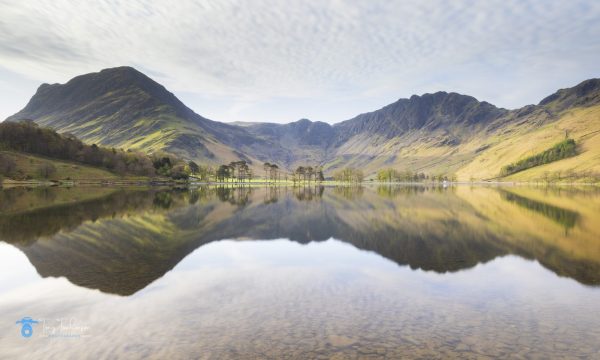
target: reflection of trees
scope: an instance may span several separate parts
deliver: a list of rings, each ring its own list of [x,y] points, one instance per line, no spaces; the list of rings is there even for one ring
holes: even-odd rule
[[[319,200],[322,198],[324,191],[324,186],[304,186],[300,187],[293,187],[295,198],[300,201],[306,201]]]
[[[40,187],[38,188],[13,188],[0,191],[0,239],[12,243],[26,243],[34,241],[40,237],[52,236],[62,230],[72,230],[82,223],[108,217],[115,217],[128,212],[149,211],[147,210],[167,211],[172,208],[184,206],[184,203],[195,204],[201,201],[217,198],[222,201],[239,206],[246,206],[250,201],[251,188],[246,187],[234,188],[217,188],[201,187],[193,189],[176,189],[116,190],[105,196],[93,197],[87,200],[52,205],[53,201],[66,193],[82,190],[92,194],[96,189],[61,188],[57,187]],[[37,205],[50,204],[46,206],[36,207]],[[34,210],[21,210],[28,207]]]
[[[579,218],[579,213],[548,204],[531,199],[506,191],[500,191],[502,198],[508,201],[516,204],[520,206],[534,211],[561,225],[566,229],[569,229],[574,227]]]
[[[348,200],[352,200],[360,198],[363,195],[364,189],[362,186],[340,186],[333,188],[335,194],[340,196]]]
[[[18,187],[8,189],[0,190],[0,213],[6,213],[14,210],[14,205],[18,203],[23,203],[26,201],[33,205],[43,203],[52,203],[56,198],[56,188],[52,187],[36,187],[32,188]],[[65,187],[64,191],[69,191],[69,189]]]
[[[159,192],[154,195],[153,204],[156,207],[164,209],[169,209],[171,206],[173,202],[172,194],[169,192],[164,191],[166,192]]]
[[[36,209],[29,211],[13,213],[4,212],[0,213],[0,239],[13,243],[30,243],[41,237],[47,237],[62,231],[74,229],[85,221],[94,221],[100,218],[112,217],[131,211],[138,211],[151,208],[156,197],[160,192],[132,191],[120,190],[114,192],[107,196],[96,198],[75,203],[69,203]],[[71,191],[67,189],[53,188],[47,188],[43,191],[23,191],[19,189],[10,189],[1,192],[3,201],[10,200],[14,202],[34,202],[42,197],[56,197],[60,191]],[[4,202],[2,206],[9,209],[11,204]]]
[[[187,198],[187,203],[195,203],[201,199],[214,198],[214,190],[207,188],[200,188],[189,191],[185,189],[170,188],[166,189],[140,189],[136,190],[116,189],[106,195],[102,195],[75,202],[68,202],[55,205],[48,205],[55,199],[63,197],[67,192],[84,191],[92,194],[99,189],[89,188],[75,188],[41,187],[39,188],[13,188],[0,191],[0,240],[12,243],[32,243],[38,238],[51,236],[61,231],[70,231],[87,221],[94,221],[104,218],[114,218],[129,213],[135,213],[143,211],[167,211],[173,208],[183,206]],[[33,210],[23,210],[24,204],[28,204]]]
[[[376,190],[379,195],[384,197],[393,198],[399,196],[415,195],[420,194],[427,192],[443,193],[448,192],[456,192],[456,186],[444,186],[440,184],[414,184],[399,186],[391,184],[383,184],[378,186]]]
[[[192,205],[196,204],[199,200],[201,196],[200,191],[190,191],[190,196],[188,202],[188,204]]]
[[[415,194],[422,193],[426,191],[431,191],[431,189],[424,185],[395,186],[391,184],[387,185],[378,185],[377,190],[378,195],[391,198],[402,195],[410,195]]]
[[[242,206],[246,206],[250,201],[250,196],[252,193],[252,187],[237,186],[233,187],[223,186],[219,186],[215,188],[215,192],[220,201],[227,202],[233,205]]]
[[[281,187],[277,186],[267,186],[269,187],[265,187],[264,194],[264,198],[263,203],[266,204],[275,203],[279,200],[281,189]]]

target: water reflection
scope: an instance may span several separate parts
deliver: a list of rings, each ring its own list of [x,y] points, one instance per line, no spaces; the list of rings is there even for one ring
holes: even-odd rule
[[[306,187],[302,188],[204,187],[193,189],[151,189],[79,188],[11,189],[0,191],[0,312],[8,321],[0,322],[0,357],[81,358],[95,354],[104,358],[345,358],[595,358],[600,356],[600,193],[591,190],[508,187],[383,187]],[[49,318],[74,317],[90,326],[91,338],[80,339],[21,338],[14,322],[24,316]]]
[[[134,294],[165,274],[197,247],[221,239],[253,239],[264,240],[285,238],[302,244],[334,238],[364,250],[372,251],[401,265],[441,273],[458,271],[510,254],[537,261],[558,275],[572,278],[583,284],[600,286],[600,198],[594,192],[549,193],[543,189],[509,188],[448,188],[416,186],[412,187],[344,187],[266,188],[204,187],[193,189],[91,189],[79,188],[11,189],[0,191],[0,239],[20,248],[42,277],[65,277],[73,284],[124,296]]]
[[[525,208],[530,209],[545,216],[568,229],[574,227],[578,219],[579,215],[576,211],[573,211],[556,206],[550,205],[543,202],[534,200],[506,191],[502,191],[502,197],[508,201],[513,202]]]

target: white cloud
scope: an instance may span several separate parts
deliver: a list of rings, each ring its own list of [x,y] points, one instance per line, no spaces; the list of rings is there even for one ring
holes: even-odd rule
[[[0,0],[0,65],[9,71],[40,82],[63,82],[76,75],[118,65],[132,65],[145,72],[178,94],[185,93],[188,104],[201,114],[220,120],[274,120],[287,121],[308,115],[327,121],[337,121],[374,108],[360,105],[378,103],[382,106],[398,98],[428,91],[445,90],[463,92],[505,107],[515,107],[535,102],[560,87],[570,86],[586,78],[600,75],[597,64],[600,52],[600,3],[596,1],[315,1],[176,1],[14,1]],[[287,110],[269,111],[276,99],[282,99]],[[9,91],[11,87],[2,84],[0,90]]]

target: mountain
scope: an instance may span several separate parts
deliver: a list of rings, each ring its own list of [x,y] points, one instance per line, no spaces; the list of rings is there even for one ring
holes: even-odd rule
[[[600,79],[587,80],[574,87],[560,90],[544,99],[538,104],[512,110],[503,109],[466,95],[442,92],[401,99],[376,111],[365,113],[333,125],[303,119],[287,124],[257,123],[240,123],[226,124],[204,118],[187,107],[161,85],[131,67],[118,67],[76,77],[65,84],[42,85],[24,109],[6,120],[29,119],[62,132],[69,132],[89,143],[150,151],[165,150],[198,162],[218,164],[236,160],[247,160],[258,172],[265,160],[290,170],[299,165],[322,165],[328,173],[345,166],[361,167],[369,176],[384,167],[434,174],[457,174],[460,179],[493,179],[498,177],[503,166],[544,150],[563,139],[566,133],[578,142],[579,155],[510,175],[509,180],[536,180],[548,173],[600,174]]]
[[[547,173],[576,173],[585,176],[600,176],[600,79],[590,79],[572,88],[560,90],[539,103],[514,110],[503,109],[469,96],[454,93],[438,92],[399,100],[378,110],[332,125],[304,120],[289,124],[249,124],[244,127],[256,136],[290,149],[296,158],[321,163],[328,172],[346,166],[360,167],[369,175],[384,167],[436,174],[457,174],[460,180],[497,178],[502,167],[530,155],[541,152],[564,139],[566,133],[578,142],[580,155],[511,175],[508,180],[539,180]],[[293,162],[286,158],[278,160]]]
[[[270,146],[250,136],[243,128],[209,120],[192,111],[161,85],[140,72],[130,67],[118,67],[76,77],[65,84],[42,84],[25,108],[6,120],[30,119],[41,125],[50,127],[62,132],[70,133],[87,142],[100,144],[105,146],[120,147],[148,151],[165,150],[186,158],[218,163],[236,160],[242,157],[232,146],[251,145],[258,149]]]

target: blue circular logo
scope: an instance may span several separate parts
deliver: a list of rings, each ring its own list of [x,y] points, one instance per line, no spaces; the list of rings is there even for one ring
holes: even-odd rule
[[[27,338],[31,337],[33,333],[33,329],[32,324],[36,324],[39,322],[36,320],[34,320],[30,317],[23,317],[22,319],[16,322],[16,324],[22,324],[21,331],[20,331],[22,336],[26,338]]]

